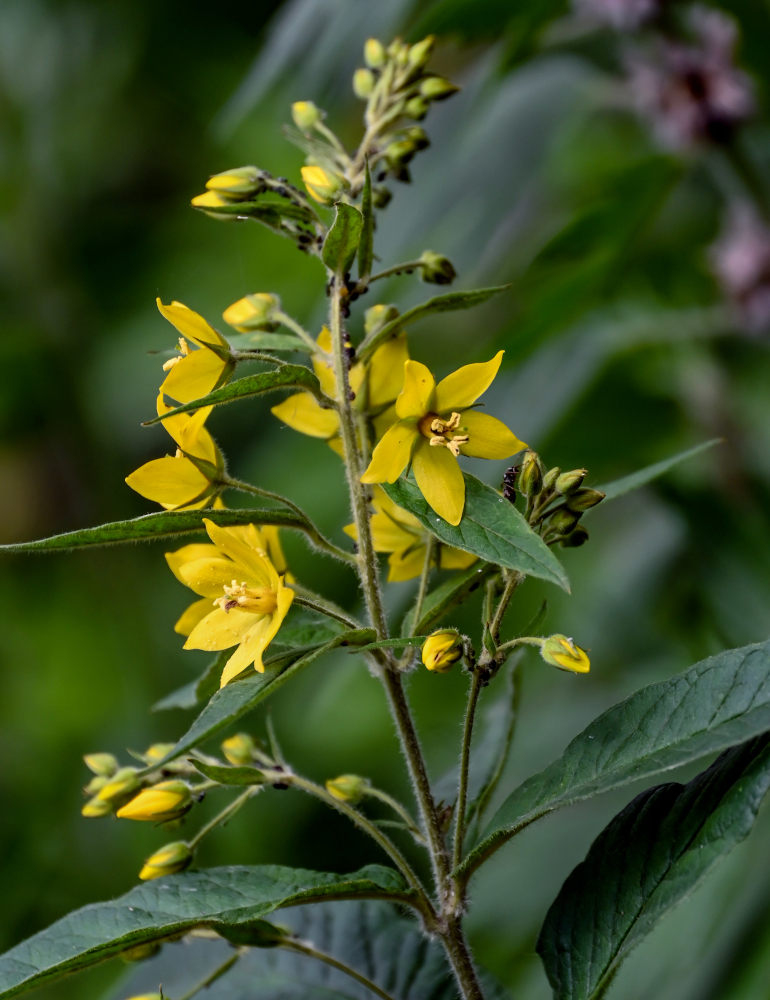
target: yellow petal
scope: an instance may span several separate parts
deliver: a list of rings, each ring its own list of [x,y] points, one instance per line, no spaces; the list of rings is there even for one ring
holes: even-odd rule
[[[467,409],[461,416],[459,432],[468,434],[469,440],[460,446],[460,454],[487,459],[504,459],[528,446],[519,439],[499,420],[485,413]]]
[[[184,582],[179,574],[180,568],[186,563],[199,559],[215,557],[218,555],[215,545],[206,543],[192,543],[170,553],[165,553],[165,558],[169,567],[179,581]]]
[[[188,606],[174,625],[175,632],[186,637],[191,633],[197,624],[213,610],[212,602],[210,598],[202,598]]]
[[[259,674],[265,671],[262,658],[264,651],[277,632],[290,607],[295,593],[289,588],[281,587],[277,594],[277,607],[273,614],[256,623],[243,640],[240,646],[227,661],[220,679],[220,687],[223,687],[252,663]]]
[[[311,394],[306,391],[290,396],[279,404],[271,408],[271,412],[290,427],[300,432],[313,437],[328,439],[339,432],[339,416],[333,409],[324,409]]]
[[[234,579],[240,584],[244,573],[240,566],[225,558],[215,548],[216,556],[187,561],[180,566],[178,575],[182,583],[201,596],[211,599],[222,597],[224,593],[224,587],[230,585]]]
[[[242,576],[250,587],[255,585],[276,590],[279,584],[278,574],[261,547],[255,548],[242,533],[229,527],[220,527],[204,517],[203,523],[212,541],[220,551],[234,561],[239,583]]]
[[[368,385],[368,400],[370,408],[377,408],[395,400],[401,391],[404,379],[404,367],[409,358],[406,334],[401,334],[388,340],[375,351],[369,364]]]
[[[494,379],[499,369],[504,352],[500,350],[489,362],[466,365],[445,378],[437,385],[435,409],[440,414],[461,410],[473,404],[486,390]]]
[[[388,582],[394,582],[406,581],[421,575],[425,557],[425,545],[417,545],[412,548],[394,552],[389,559]]]
[[[375,509],[384,513],[408,532],[421,538],[424,534],[425,530],[421,523],[414,515],[402,508],[392,501],[381,487],[375,487],[373,493],[373,502]]]
[[[189,505],[198,500],[212,488],[210,482],[188,459],[166,456],[147,463],[126,477],[126,483],[139,494],[169,509]]]
[[[200,649],[210,651],[219,651],[241,643],[243,639],[260,619],[265,617],[236,607],[226,612],[220,607],[216,607],[194,627],[184,644],[184,649]]]
[[[467,568],[475,562],[478,557],[471,553],[449,546],[440,546],[439,564],[441,569],[463,569]]]
[[[282,549],[278,527],[274,525],[263,525],[259,532],[263,547],[266,551],[269,558],[276,570],[279,574],[284,573],[287,567],[286,559]]]
[[[229,348],[228,342],[198,314],[180,302],[174,301],[168,305],[163,304],[158,297],[155,301],[160,312],[181,334],[199,345],[212,344],[225,348]]]
[[[179,359],[170,370],[160,387],[160,392],[181,404],[199,399],[212,391],[220,380],[227,364],[213,352],[202,347]]]
[[[425,499],[434,511],[451,524],[456,525],[460,522],[464,506],[465,494],[464,480],[457,461],[446,447],[431,447],[425,439],[414,453],[412,466],[416,482]]]
[[[376,552],[395,552],[409,547],[419,542],[422,531],[418,534],[408,531],[384,511],[379,511],[372,516],[370,523],[374,547]]]
[[[387,431],[375,448],[369,466],[361,478],[362,483],[395,482],[409,463],[412,451],[420,435],[415,425],[402,422],[398,422]]]
[[[427,367],[419,362],[409,360],[404,363],[404,378],[403,387],[396,401],[396,413],[399,418],[420,418],[434,409],[434,400],[435,380]]]

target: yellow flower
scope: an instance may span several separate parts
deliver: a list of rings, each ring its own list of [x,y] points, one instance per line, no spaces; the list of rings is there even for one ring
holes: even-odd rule
[[[457,461],[459,454],[496,460],[508,457],[526,446],[499,420],[470,408],[489,386],[497,373],[504,352],[500,351],[490,362],[464,366],[436,384],[431,372],[421,363],[409,359],[404,365],[404,385],[395,405],[398,420],[386,432],[374,450],[371,462],[361,479],[365,483],[395,482],[411,462],[417,486],[432,509],[451,524],[456,525],[461,521],[465,498],[465,483]]]
[[[258,529],[255,525],[232,526],[229,531],[242,539],[244,544],[255,545],[264,552],[279,574],[285,574],[286,580],[290,582],[294,578],[286,572],[287,563],[281,546],[278,527],[273,525],[265,525]],[[180,582],[187,584],[181,573],[182,566],[196,560],[219,557],[219,551],[215,545],[206,543],[192,543],[165,555],[168,566]],[[204,597],[188,606],[174,626],[174,630],[185,637],[189,636],[195,626],[210,613],[212,606],[211,599]]]
[[[409,356],[406,335],[402,333],[388,339],[374,352],[368,363],[358,362],[351,367],[349,377],[351,389],[355,396],[353,403],[355,410],[373,416],[377,428],[383,430],[396,418],[390,406],[401,391],[403,367]],[[325,439],[337,453],[341,455],[340,422],[336,410],[322,407],[313,394],[305,391],[290,396],[271,409],[272,413],[293,429],[310,436]],[[336,398],[336,384],[329,357],[332,346],[330,330],[323,326],[317,341],[320,351],[313,359],[313,367],[323,392],[330,398]]]
[[[453,664],[463,656],[463,642],[461,637],[455,629],[444,629],[432,633],[423,644],[421,657],[423,663],[428,670],[439,673],[447,672]]]
[[[375,552],[390,553],[389,560],[388,582],[398,582],[413,579],[421,574],[425,559],[426,547],[430,534],[416,517],[393,502],[380,487],[375,487],[372,502],[374,510],[370,523]],[[438,566],[442,569],[465,569],[478,559],[475,555],[443,544],[437,544]],[[357,540],[357,530],[353,523],[342,529],[350,536]]]
[[[323,204],[329,204],[333,202],[341,187],[340,178],[316,165],[309,165],[301,167],[301,176],[306,188],[313,199]]]
[[[572,639],[560,634],[554,634],[543,641],[540,651],[542,658],[548,663],[561,669],[577,673],[588,673],[590,669],[590,660],[585,650],[575,644]]]
[[[168,780],[144,789],[116,811],[117,817],[140,821],[164,822],[179,818],[187,812],[192,806],[191,788],[184,782],[179,780]]]
[[[204,407],[192,413],[177,414],[162,421],[163,426],[177,444],[176,454],[149,461],[125,478],[126,483],[139,494],[169,510],[208,507],[220,490],[219,477],[224,467],[224,460],[215,442],[204,426],[205,421],[211,411],[212,407]],[[163,395],[157,396],[157,412],[161,416],[173,408],[165,402]]]
[[[139,874],[140,880],[150,880],[160,877],[177,873],[186,869],[191,863],[193,859],[193,851],[188,843],[181,841],[167,844],[147,858]]]
[[[161,314],[179,331],[179,354],[166,362],[162,367],[168,373],[160,387],[160,392],[182,405],[205,396],[224,381],[233,368],[228,342],[198,314],[176,300],[165,306],[158,297],[156,301]],[[191,350],[190,344],[194,345],[199,349]]]
[[[184,584],[209,602],[209,611],[194,624],[183,648],[216,651],[237,647],[225,665],[220,682],[222,687],[252,664],[259,673],[264,671],[262,654],[277,632],[292,603],[294,592],[286,586],[262,546],[262,540],[255,526],[219,527],[209,520],[203,519],[213,546],[203,546],[198,558],[179,560],[171,568]]]

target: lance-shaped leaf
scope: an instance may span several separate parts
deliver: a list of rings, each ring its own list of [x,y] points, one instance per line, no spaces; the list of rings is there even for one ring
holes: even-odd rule
[[[363,227],[363,217],[357,209],[344,203],[338,203],[336,207],[336,215],[333,223],[324,242],[322,250],[322,261],[334,274],[343,275],[349,271],[358,251]]]
[[[596,839],[583,862],[570,875],[548,913],[537,946],[557,1000],[591,1000],[602,995],[622,960],[645,937],[667,910],[686,897],[714,864],[749,834],[770,781],[770,735],[765,734],[723,753],[711,766],[687,784],[669,783],[647,790],[632,801]]]
[[[488,562],[549,581],[569,591],[569,583],[564,569],[545,543],[531,528],[512,504],[503,501],[500,493],[465,472],[466,501],[463,516],[459,524],[454,526],[436,515],[412,480],[403,478],[392,484],[385,483],[381,486],[393,501],[416,516],[424,526],[442,542],[448,545],[474,554]]]
[[[397,318],[386,324],[364,339],[357,351],[359,358],[365,359],[383,342],[396,331],[431,314],[472,308],[485,302],[494,296],[509,289],[510,285],[504,285],[465,291],[456,291],[437,296],[400,314]]]
[[[480,842],[460,866],[465,874],[473,871],[506,840],[537,819],[558,808],[721,751],[770,730],[770,641],[723,652],[703,660],[682,674],[644,688],[599,716],[569,744],[561,757],[513,791],[489,823]]]
[[[307,354],[311,353],[309,347],[305,342],[292,333],[280,332],[254,331],[247,334],[241,334],[238,339],[239,348],[247,348],[262,351],[283,351],[302,352]]]
[[[215,930],[245,927],[280,907],[327,899],[356,898],[390,898],[408,900],[411,894],[396,871],[375,864],[346,876],[278,866],[260,866],[232,866],[160,878],[140,885],[116,900],[90,905],[74,912],[0,956],[0,999],[5,1000],[30,988],[93,965],[138,945],[163,940],[202,926]]]
[[[367,282],[371,273],[373,258],[374,215],[372,201],[371,177],[368,160],[365,166],[365,176],[361,202],[362,227],[358,249],[358,281]]]
[[[453,606],[457,605],[470,593],[477,589],[489,575],[496,571],[496,567],[486,563],[476,563],[470,568],[452,576],[426,595],[421,606],[419,622],[414,621],[415,606],[409,609],[402,623],[401,632],[404,637],[417,631],[425,632],[437,624]]]
[[[232,651],[228,649],[218,654],[198,678],[170,692],[152,705],[151,711],[163,711],[173,709],[188,709],[193,708],[210,698],[219,688],[219,681],[226,662]]]
[[[178,414],[197,410],[203,407],[221,405],[259,395],[275,390],[295,387],[308,390],[317,395],[321,393],[317,377],[310,369],[302,365],[285,364],[276,369],[247,376],[225,385],[200,398],[176,407],[150,420],[144,422],[143,426],[150,426]]]
[[[237,765],[229,766],[211,764],[203,760],[197,760],[193,758],[192,761],[197,770],[206,777],[225,786],[239,786],[262,785],[267,781],[263,771],[253,766],[241,766]]]
[[[621,478],[595,488],[605,493],[605,501],[613,499],[640,488],[648,483],[661,476],[677,465],[721,443],[722,439],[714,438],[668,458],[645,467],[635,472]]]

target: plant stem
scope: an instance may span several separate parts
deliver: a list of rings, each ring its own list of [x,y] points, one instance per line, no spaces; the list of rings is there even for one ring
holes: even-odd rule
[[[383,1000],[396,1000],[393,996],[380,988],[371,980],[350,966],[335,958],[331,955],[318,949],[310,943],[292,938],[288,938],[280,942],[280,946],[292,951],[309,956],[325,963],[349,976],[361,984]]]
[[[248,788],[233,800],[218,814],[202,827],[194,837],[189,842],[190,847],[195,849],[203,838],[214,829],[218,826],[228,821],[247,801],[261,790],[263,786],[259,785],[255,785]]]
[[[452,868],[457,868],[461,860],[465,830],[470,754],[474,721],[479,697],[482,687],[483,674],[480,670],[474,669],[467,703],[461,748],[458,788],[458,795],[456,807],[453,859]]]
[[[296,321],[290,316],[282,311],[274,313],[276,322],[279,322],[297,335],[300,340],[302,340],[311,352],[313,356],[322,356],[326,355],[309,333]]]
[[[335,604],[310,591],[295,584],[291,585],[295,593],[295,603],[318,612],[343,624],[350,629],[362,629],[361,623],[350,617]]]
[[[415,270],[422,267],[424,262],[420,260],[413,260],[394,265],[375,274],[370,276],[367,281],[368,285],[375,281],[410,270]]]
[[[406,825],[416,842],[424,846],[427,846],[424,836],[415,821],[402,804],[382,790],[373,786],[369,786],[366,790],[365,794],[370,797],[378,799],[387,805],[403,819]]]
[[[494,615],[490,623],[489,628],[493,641],[497,644],[499,640],[499,634],[503,619],[513,595],[516,589],[525,578],[525,575],[517,571],[512,571],[507,577],[504,588]]]
[[[242,956],[242,950],[240,949],[231,955],[219,966],[189,991],[182,996],[177,1000],[189,1000],[202,990],[207,988],[228,971]]]

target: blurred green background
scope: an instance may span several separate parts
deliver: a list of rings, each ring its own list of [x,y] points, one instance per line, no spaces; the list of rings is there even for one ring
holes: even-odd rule
[[[426,123],[432,142],[380,221],[377,250],[386,264],[434,249],[452,257],[463,288],[511,281],[512,291],[481,310],[426,321],[412,332],[412,354],[442,373],[506,347],[504,371],[486,401],[551,466],[588,467],[594,485],[717,435],[725,441],[647,489],[589,514],[590,544],[563,554],[574,588],[569,599],[531,580],[514,611],[520,626],[547,596],[549,630],[564,632],[591,650],[592,673],[581,679],[551,671],[532,655],[524,664],[520,718],[506,788],[545,764],[596,714],[643,684],[671,675],[712,652],[766,638],[770,630],[770,411],[768,334],[746,337],[730,317],[710,270],[708,248],[720,231],[727,200],[742,190],[720,150],[663,151],[629,107],[621,82],[623,37],[574,18],[564,3],[449,0],[371,5],[355,0],[292,0],[200,10],[179,2],[6,0],[0,7],[0,379],[0,540],[17,541],[145,513],[151,506],[124,486],[123,476],[168,447],[162,430],[138,426],[153,413],[160,359],[176,338],[153,304],[178,298],[217,325],[223,309],[246,292],[273,291],[306,326],[319,327],[324,307],[321,266],[254,224],[217,224],[187,207],[210,173],[251,162],[297,179],[302,158],[280,135],[291,101],[310,98],[330,111],[329,123],[353,145],[361,111],[348,86],[366,37],[440,35],[435,67],[462,85],[461,95],[433,110]],[[80,818],[83,752],[136,750],[180,736],[189,720],[183,712],[149,713],[148,705],[201,672],[207,654],[181,652],[171,625],[188,600],[156,546],[1,560],[3,697],[0,701],[0,830],[5,948],[78,906],[128,890],[144,857],[165,840],[161,830]],[[766,815],[754,835],[638,952],[618,978],[614,996],[681,1000],[764,997],[770,929]],[[521,998],[550,995],[532,947],[548,903],[601,827],[631,796],[633,789],[542,821],[498,855],[475,882],[469,929],[480,960]],[[323,661],[270,705],[278,734],[293,762],[319,780],[352,769],[404,795],[401,763],[380,689],[357,659],[344,655]],[[235,474],[292,496],[341,544],[348,515],[338,460],[324,445],[277,425],[266,402],[223,409],[210,422]],[[201,864],[273,862],[340,871],[379,859],[354,835],[341,857],[342,822],[297,796],[273,792],[204,844]],[[728,5],[741,30],[740,61],[754,83],[758,113],[739,138],[760,175],[769,161],[767,5],[742,0]],[[464,677],[413,675],[410,691],[435,776],[451,766],[459,734]],[[343,602],[357,599],[347,573],[288,538],[285,545],[296,576]],[[99,994],[121,972],[117,964],[38,993],[49,999]],[[403,308],[432,294],[414,278],[400,278],[379,291]],[[506,463],[471,469],[497,486]],[[393,585],[392,609],[407,606],[411,584]],[[471,603],[457,623],[475,630],[478,610]]]

